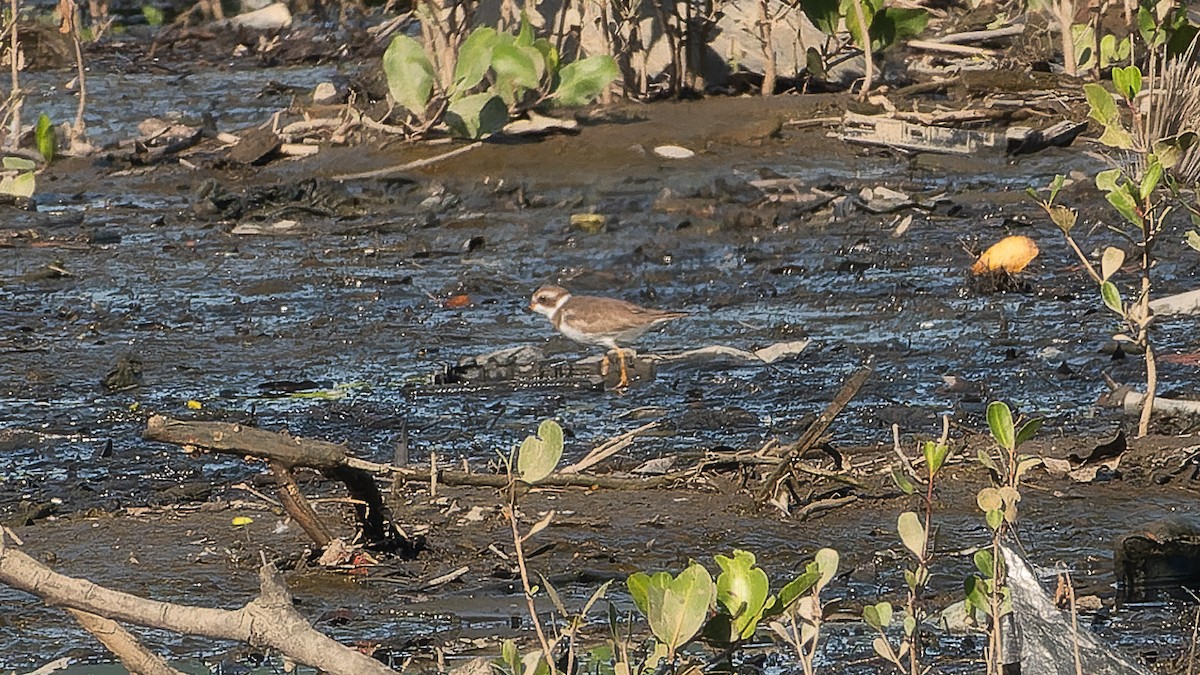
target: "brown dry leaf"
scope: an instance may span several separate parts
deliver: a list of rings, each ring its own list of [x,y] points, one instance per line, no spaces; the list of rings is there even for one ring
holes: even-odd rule
[[[1002,271],[1012,274],[1020,273],[1039,254],[1039,250],[1035,242],[1028,237],[1021,235],[1015,235],[1004,238],[986,250],[971,268],[973,274],[978,275],[990,272]]]

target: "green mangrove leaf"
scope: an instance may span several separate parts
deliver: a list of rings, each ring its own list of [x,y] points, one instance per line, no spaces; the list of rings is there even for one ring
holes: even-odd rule
[[[0,179],[0,194],[8,195],[21,198],[32,198],[36,189],[36,180],[35,175],[32,171],[27,171],[13,176],[6,176]]]
[[[1048,212],[1052,221],[1065,234],[1069,234],[1077,222],[1078,214],[1075,210],[1065,206],[1059,205],[1054,205],[1049,208]]]
[[[985,579],[991,579],[995,577],[994,560],[992,551],[988,549],[978,549],[973,556],[973,561],[978,571],[982,574]]]
[[[801,0],[800,5],[802,10],[815,27],[828,36],[834,36],[838,31],[842,16],[839,5],[839,0]]]
[[[1103,253],[1101,261],[1101,281],[1107,281],[1118,271],[1123,264],[1125,259],[1125,252],[1119,248],[1113,247],[1107,247]]]
[[[1111,94],[1099,84],[1089,83],[1083,86],[1090,109],[1090,117],[1094,119],[1104,127],[1104,132],[1099,140],[1102,144],[1121,149],[1133,149],[1134,145],[1132,136],[1124,126],[1115,100]]]
[[[1125,188],[1127,186],[1122,186],[1117,189],[1106,193],[1106,199],[1128,222],[1140,228],[1144,228],[1144,220],[1138,212],[1136,205],[1133,198]]]
[[[1001,509],[989,510],[985,515],[986,525],[993,531],[997,531],[1005,519],[1005,512]]]
[[[459,48],[454,73],[454,82],[451,88],[451,96],[463,94],[479,85],[483,80],[491,66],[493,50],[498,42],[498,35],[495,29],[481,25],[471,32]]]
[[[540,60],[541,54],[531,47],[521,47],[501,41],[493,49],[491,67],[496,76],[495,87],[496,91],[503,99],[510,106],[522,98],[527,91],[538,87],[540,81],[537,65],[530,54],[535,54]]]
[[[1174,136],[1158,140],[1153,145],[1154,156],[1163,168],[1169,170],[1175,167],[1188,149],[1195,145],[1198,139],[1197,132],[1187,131]]]
[[[5,156],[2,161],[3,168],[7,170],[22,171],[35,171],[38,165],[32,160],[23,157],[13,156]]]
[[[541,55],[546,68],[551,73],[559,73],[560,58],[558,52],[552,43],[547,38],[539,38],[533,42],[532,47],[538,51]]]
[[[1065,183],[1065,176],[1062,174],[1056,174],[1049,187],[1050,193],[1049,202],[1054,202]]]
[[[518,453],[517,462],[518,478],[529,484],[535,484],[550,474],[558,464],[563,450],[563,436],[561,427],[552,420],[545,420],[539,427],[538,436],[528,436],[522,444]]]
[[[1145,202],[1158,187],[1163,175],[1163,166],[1157,161],[1151,161],[1148,166],[1143,176],[1139,189],[1139,196],[1142,202]]]
[[[872,50],[881,51],[895,44],[901,39],[918,35],[924,30],[930,17],[929,13],[921,8],[884,8],[877,11],[871,21],[869,30],[872,40]]]
[[[897,530],[905,547],[919,559],[923,558],[926,541],[926,532],[916,512],[902,512],[898,518]]]
[[[35,139],[38,150],[47,164],[51,163],[55,158],[57,146],[57,137],[54,129],[53,124],[48,115],[42,112],[39,116],[35,129]]]
[[[991,487],[987,487],[980,490],[977,494],[977,504],[982,511],[987,512],[1003,508],[1003,500],[998,489]]]
[[[907,495],[911,495],[916,493],[916,487],[899,467],[893,467],[891,471],[891,477],[899,489]]]
[[[1195,230],[1191,230],[1186,233],[1186,241],[1189,246],[1198,251],[1200,251],[1200,233]]]
[[[965,599],[968,606],[988,616],[991,616],[991,608],[987,588],[987,584],[984,580],[973,574],[966,577],[964,583]]]
[[[1120,189],[1121,170],[1117,169],[1107,169],[1096,174],[1095,181],[1096,187],[1103,192],[1109,192]]]
[[[520,20],[520,25],[514,41],[515,46],[524,47],[532,46],[534,42],[534,30],[526,12],[522,10]]]
[[[643,572],[636,572],[628,577],[626,581],[626,585],[635,604],[638,609],[644,616],[648,616],[649,612],[648,602],[649,590],[651,583],[651,577],[647,574]]]
[[[1111,282],[1106,281],[1101,284],[1101,294],[1104,304],[1111,310],[1118,314],[1124,316],[1123,302],[1118,288]]]
[[[148,25],[155,28],[162,26],[164,22],[164,14],[162,10],[152,5],[143,5],[141,9],[142,13],[146,20]]]
[[[447,106],[445,122],[454,134],[463,138],[476,139],[501,130],[508,120],[508,109],[501,98],[490,92],[482,92],[455,99]]]
[[[1127,67],[1114,67],[1112,70],[1112,78],[1115,89],[1127,100],[1132,101],[1142,89],[1142,74],[1140,70],[1137,66],[1132,65]]]
[[[821,577],[820,569],[813,563],[806,567],[806,571],[784,586],[779,593],[779,601],[774,608],[781,612],[787,609],[800,597],[814,587]]]
[[[1093,52],[1094,42],[1094,32],[1091,26],[1087,24],[1074,24],[1070,28],[1073,46],[1073,51],[1076,57],[1076,67],[1081,70],[1090,69],[1096,56]]]
[[[829,548],[821,548],[815,555],[814,561],[817,563],[820,573],[820,577],[816,583],[816,592],[820,592],[836,574],[839,566],[839,556],[836,550]]]
[[[983,466],[991,471],[994,475],[999,476],[1000,472],[998,467],[989,454],[984,449],[980,448],[977,454],[977,461]]]
[[[703,624],[714,598],[716,590],[712,579],[705,567],[693,562],[689,567],[672,580],[668,574],[652,576],[648,595],[650,612],[647,618],[653,633],[672,653],[698,633]]]
[[[1034,437],[1041,428],[1045,418],[1034,418],[1023,424],[1016,434],[1015,445],[1019,447]]]
[[[383,56],[383,66],[390,94],[397,104],[401,106],[417,117],[423,116],[432,95],[434,79],[434,70],[421,44],[412,38],[405,35],[396,35]]]
[[[876,630],[882,630],[890,625],[893,617],[894,611],[891,603],[885,601],[872,605],[865,606],[863,610],[863,620],[872,628]]]
[[[1000,447],[1011,452],[1015,449],[1015,431],[1011,411],[1006,403],[999,401],[994,401],[987,406],[987,420],[992,436]]]
[[[722,570],[716,581],[717,602],[730,617],[733,640],[746,639],[752,636],[762,616],[768,600],[769,581],[765,572],[761,568],[755,567],[755,557],[752,553],[736,549],[732,558],[720,555],[715,556],[716,561]]]
[[[600,96],[609,85],[620,76],[620,70],[612,56],[605,55],[585,58],[571,63],[563,67],[559,73],[559,83],[554,96],[558,104],[565,106],[577,106],[590,103]]]
[[[929,474],[932,479],[944,464],[949,452],[949,445],[927,440],[922,446],[923,454]]]
[[[870,38],[871,23],[875,15],[875,10],[869,0],[842,0],[840,10],[846,24],[846,28],[851,35],[854,44],[864,50],[872,48],[866,38]],[[861,21],[859,12],[855,8],[856,4],[862,8]]]

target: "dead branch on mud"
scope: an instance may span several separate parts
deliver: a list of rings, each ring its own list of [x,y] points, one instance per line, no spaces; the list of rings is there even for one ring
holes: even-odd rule
[[[407,548],[412,544],[388,522],[382,495],[373,477],[362,464],[372,464],[367,462],[354,463],[343,445],[293,437],[286,433],[277,433],[229,423],[180,421],[154,415],[147,423],[145,438],[184,446],[229,454],[248,455],[267,460],[284,471],[280,494],[280,501],[318,545],[325,546],[331,541],[323,536],[323,528],[314,524],[315,514],[310,518],[311,507],[298,505],[305,500],[298,490],[289,489],[286,478],[287,471],[298,466],[316,469],[343,483],[354,503],[357,520],[366,541],[377,546]]]
[[[136,673],[140,675],[184,675],[179,671],[170,667],[162,657],[146,649],[134,636],[113,620],[84,610],[67,608],[67,612],[73,616],[78,623],[110,651],[130,673]]]
[[[42,598],[46,603],[92,614],[108,619],[168,630],[177,633],[244,642],[256,646],[270,648],[293,660],[332,674],[382,674],[395,672],[366,655],[345,646],[312,628],[308,621],[293,608],[292,598],[278,570],[264,559],[260,572],[261,594],[238,610],[225,610],[160,602],[103,587],[87,580],[60,574],[6,543],[6,532],[0,529],[0,582]]]
[[[870,356],[853,376],[849,378],[829,405],[809,426],[799,440],[794,443],[782,447],[778,453],[780,461],[768,476],[757,496],[757,502],[761,505],[772,499],[785,477],[789,476],[796,478],[795,460],[817,444],[821,437],[836,417],[854,397],[865,383],[873,371],[874,365],[874,357]]]

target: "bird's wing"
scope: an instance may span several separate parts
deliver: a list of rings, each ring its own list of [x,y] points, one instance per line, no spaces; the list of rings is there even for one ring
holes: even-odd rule
[[[568,306],[563,309],[564,319],[580,330],[588,332],[623,333],[627,331],[644,328],[657,322],[683,317],[685,313],[671,312],[646,308],[621,300],[611,298],[591,297],[592,304],[588,311],[579,311]]]

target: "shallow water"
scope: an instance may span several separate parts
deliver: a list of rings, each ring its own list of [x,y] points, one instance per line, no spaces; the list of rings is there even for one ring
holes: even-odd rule
[[[997,157],[903,160],[881,152],[812,152],[813,135],[787,134],[782,142],[722,159],[720,147],[693,163],[665,163],[618,144],[633,169],[575,181],[547,165],[543,173],[509,176],[504,186],[459,173],[423,179],[414,185],[367,181],[348,186],[366,207],[360,216],[301,215],[302,235],[246,238],[189,211],[198,179],[175,171],[149,183],[124,178],[79,185],[70,175],[44,176],[35,213],[10,212],[10,228],[36,227],[47,236],[88,238],[90,248],[0,248],[0,415],[4,428],[36,431],[40,438],[10,443],[0,457],[0,515],[12,513],[22,501],[60,500],[62,512],[160,501],[159,491],[191,480],[225,484],[258,471],[231,457],[184,457],[177,449],[140,440],[147,414],[249,416],[263,426],[348,444],[367,459],[390,460],[402,421],[409,426],[412,458],[488,461],[514,445],[544,417],[557,417],[570,432],[567,455],[577,458],[598,442],[634,426],[649,407],[675,422],[674,436],[638,440],[630,452],[635,459],[715,446],[754,447],[771,437],[794,438],[868,355],[877,356],[876,373],[831,429],[835,443],[890,443],[893,422],[906,433],[936,435],[938,415],[948,412],[978,430],[986,401],[1004,398],[1026,415],[1046,415],[1045,436],[1110,432],[1123,422],[1114,412],[1095,408],[1103,370],[1128,383],[1143,377],[1139,359],[1114,360],[1100,350],[1116,325],[1054,229],[1021,191],[1048,183],[1053,173],[1095,168],[1078,150],[1052,150],[1019,162]],[[749,349],[806,335],[813,341],[801,356],[769,366],[662,367],[656,380],[621,394],[538,388],[483,395],[407,395],[458,358],[551,338],[550,325],[525,309],[534,288],[549,281],[692,314],[637,343],[641,350],[674,350],[721,343]],[[121,138],[144,116],[214,109],[219,128],[260,121],[287,101],[253,96],[267,79],[308,87],[325,75],[310,70],[196,74],[176,86],[142,85],[136,98],[118,93],[131,84],[119,75],[96,76],[90,126],[98,138]],[[896,215],[873,215],[851,205],[813,213],[761,203],[746,182],[767,173],[846,196],[881,183],[911,193],[946,193],[933,212],[916,211],[907,233],[893,237]],[[981,294],[967,279],[970,254],[1011,232],[1033,235],[1043,253],[1027,274],[1027,293]],[[1157,270],[1162,294],[1194,288],[1198,260],[1173,224]],[[123,353],[143,361],[143,384],[130,392],[107,393],[99,383]],[[1161,353],[1195,350],[1192,319],[1159,322],[1154,337]],[[336,400],[280,397],[262,391],[263,383],[306,380],[342,393]],[[1058,550],[1064,561],[1111,557],[1093,522],[1076,546]],[[438,629],[427,614],[350,631],[359,637]],[[1084,207],[1081,231],[1110,216],[1092,190],[1070,189],[1065,197]],[[607,231],[590,236],[571,228],[568,215],[592,209],[609,217]],[[1192,371],[1164,362],[1159,391],[1192,390]],[[35,281],[15,278],[56,262],[73,276]],[[555,338],[548,348],[562,359],[588,355],[589,350]],[[978,386],[967,394],[948,392],[941,377],[955,376]],[[467,309],[446,309],[442,301],[459,292],[472,297]],[[457,625],[492,630],[460,614]],[[196,643],[185,640],[177,653],[191,656]],[[509,189],[522,183],[526,206]],[[1100,229],[1086,246],[1109,241]],[[1135,626],[1115,621],[1114,635]],[[587,164],[586,153],[562,161]],[[529,149],[511,146],[514,161]]]

